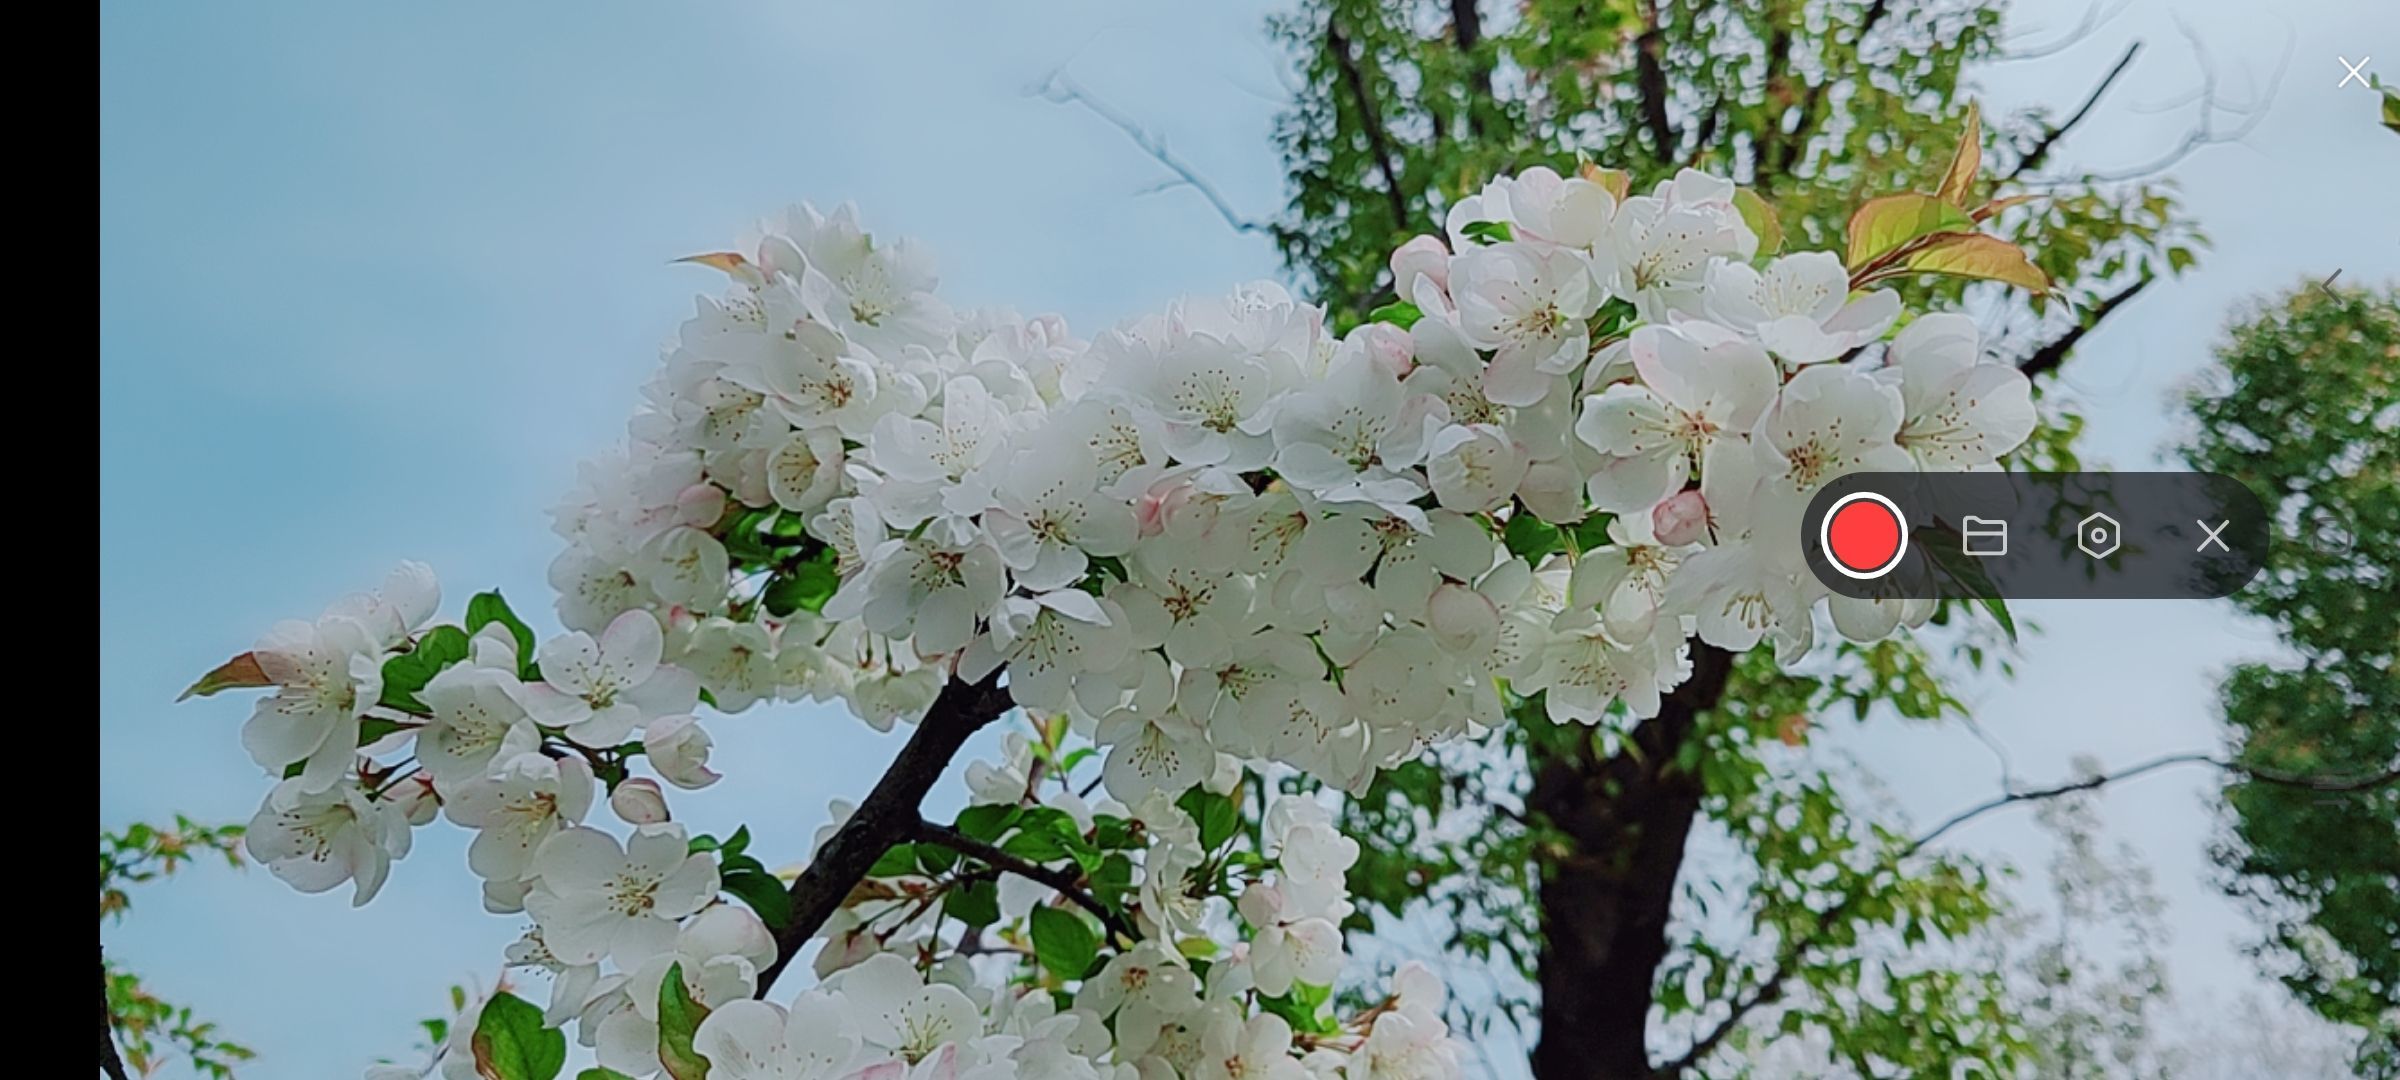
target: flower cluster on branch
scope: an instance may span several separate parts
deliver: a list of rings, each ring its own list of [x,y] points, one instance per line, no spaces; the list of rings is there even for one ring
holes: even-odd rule
[[[1479,733],[1524,706],[1610,738],[1688,676],[1690,639],[1797,661],[1824,632],[1870,641],[1929,618],[1931,603],[1832,597],[1799,562],[1799,514],[1822,485],[1850,470],[1992,468],[2034,425],[2025,377],[1983,356],[1974,322],[1958,314],[1906,315],[1883,279],[1920,270],[2007,277],[1945,248],[1991,256],[1963,207],[1869,204],[1847,253],[1778,253],[1772,212],[1729,181],[1688,171],[1635,195],[1623,175],[1588,167],[1569,177],[1540,167],[1494,182],[1390,257],[1397,302],[1347,334],[1266,281],[1077,338],[1059,318],[951,310],[921,248],[871,238],[850,210],[795,209],[732,251],[694,258],[730,279],[679,330],[620,451],[591,465],[555,517],[567,547],[550,572],[566,633],[543,641],[492,592],[443,625],[433,574],[413,563],[311,622],[287,622],[193,688],[268,687],[242,737],[277,780],[249,831],[251,851],[297,889],[372,898],[418,828],[442,817],[475,833],[468,857],[487,910],[531,917],[508,962],[550,976],[546,1009],[501,994],[458,1026],[438,1066],[450,1077],[555,1075],[568,1028],[610,1074],[637,1077],[1395,1080],[1460,1075],[1438,979],[1412,966],[1370,989],[1344,966],[1345,873],[1359,854],[1325,802],[1431,745]],[[693,836],[673,819],[666,793],[716,783],[704,716],[792,700],[835,701],[877,728],[918,725],[894,777],[819,833],[820,861],[788,885],[735,837]],[[1013,704],[1027,716],[1000,759],[967,767],[972,807],[948,826],[922,822],[915,804],[967,735]],[[759,999],[809,941],[817,984],[778,1004]]]

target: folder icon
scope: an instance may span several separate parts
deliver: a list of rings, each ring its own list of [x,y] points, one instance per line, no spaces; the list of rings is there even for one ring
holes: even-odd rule
[[[1986,518],[1967,514],[1963,520],[1963,536],[1962,547],[1964,554],[1977,557],[2002,557],[2008,553],[2007,523],[2004,519]]]

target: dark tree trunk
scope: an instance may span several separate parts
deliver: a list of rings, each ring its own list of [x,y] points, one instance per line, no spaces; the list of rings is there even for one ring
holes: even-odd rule
[[[1638,725],[1631,739],[1637,751],[1602,760],[1586,752],[1536,758],[1529,807],[1565,835],[1566,847],[1544,863],[1539,894],[1542,928],[1540,1037],[1530,1063],[1539,1080],[1637,1080],[1652,1074],[1645,1041],[1655,973],[1667,953],[1666,926],[1689,835],[1703,792],[1698,776],[1671,768],[1677,751],[1693,732],[1698,716],[1716,704],[1731,672],[1731,654],[1694,641],[1692,676],[1667,699],[1659,715]]]

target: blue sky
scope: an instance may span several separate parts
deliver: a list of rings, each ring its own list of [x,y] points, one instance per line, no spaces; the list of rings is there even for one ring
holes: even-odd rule
[[[102,4],[101,105],[101,823],[171,815],[246,820],[265,786],[235,739],[247,703],[231,697],[173,706],[175,691],[281,617],[306,616],[405,557],[433,563],[453,601],[495,585],[547,627],[548,504],[572,481],[574,463],[618,438],[636,390],[708,273],[668,260],[724,246],[746,221],[798,199],[858,201],[879,232],[920,236],[938,253],[951,300],[1062,312],[1087,332],[1172,298],[1278,272],[1266,240],[1229,231],[1191,192],[1142,193],[1160,173],[1112,129],[1023,92],[1058,65],[1156,128],[1243,208],[1264,215],[1281,202],[1269,131],[1285,78],[1255,4],[1040,2],[1005,5],[424,5]],[[2135,34],[2152,42],[2114,104],[2160,104],[2194,84],[2196,68],[2168,17],[2183,14],[2227,75],[2267,75],[2287,34],[2293,59],[2271,115],[2244,145],[2204,150],[2178,172],[2218,248],[2196,277],[2154,290],[2088,342],[2068,381],[2100,417],[2088,447],[2116,465],[2143,464],[2172,433],[2167,392],[2204,360],[2228,302],[2308,273],[2368,280],[2400,276],[2388,190],[2400,142],[2360,121],[2373,103],[2334,86],[2337,54],[2400,52],[2375,0],[2309,0],[2263,15],[2252,6],[2135,2],[2085,43],[2056,57],[1992,69],[1986,89],[2000,105],[2074,93]],[[113,951],[266,1052],[257,1079],[340,1077],[408,1045],[408,1019],[438,1011],[449,982],[489,977],[517,921],[479,917],[456,831],[434,827],[370,908],[294,894],[264,873],[209,870],[135,896],[135,917],[107,934]],[[1969,690],[2025,777],[2056,777],[2078,749],[2112,761],[2215,744],[2212,673],[2273,643],[2213,606],[2026,604],[2045,632],[2024,646],[2019,682]],[[794,859],[831,798],[853,794],[897,745],[844,715],[803,707],[754,712],[713,726],[726,757],[768,763],[687,804],[695,828],[753,824],[771,858]],[[2186,986],[2255,987],[2235,944],[2243,920],[2205,884],[2206,776],[2163,776],[2109,796],[2109,821],[2155,859],[2179,934],[2172,957]],[[1840,743],[1885,770],[1899,803],[1929,818],[1996,783],[1988,754],[1961,733],[1871,724]],[[2175,138],[2177,117],[2111,108],[2060,152],[2101,166],[2143,161]],[[1960,834],[1960,844],[2032,862],[2042,849],[2022,822],[1990,822]],[[2046,0],[2024,6],[2018,22],[2065,31],[2082,8]]]

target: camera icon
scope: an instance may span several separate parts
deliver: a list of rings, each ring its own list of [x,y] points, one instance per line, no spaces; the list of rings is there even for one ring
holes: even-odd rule
[[[2077,545],[2086,555],[2096,559],[2105,559],[2117,551],[2121,543],[2121,527],[2119,522],[2107,514],[2095,512],[2085,517],[2077,524]]]

